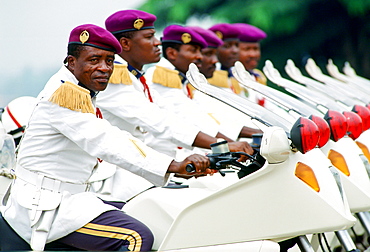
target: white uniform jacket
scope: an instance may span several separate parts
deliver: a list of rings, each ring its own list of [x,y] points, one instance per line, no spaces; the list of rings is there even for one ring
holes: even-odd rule
[[[154,72],[158,66],[175,71],[175,68],[167,59],[162,58],[157,65],[148,69],[145,75],[150,90],[155,90],[158,97],[154,101],[167,110],[180,116],[184,119],[197,125],[201,131],[211,136],[215,137],[219,131],[219,123],[213,116],[209,114],[186,96],[183,90],[184,87],[175,88],[162,85],[153,81],[153,76]],[[150,139],[149,135],[148,140],[152,143],[161,146],[167,145],[167,150],[170,145],[171,147],[172,153],[165,153],[171,155],[179,151],[176,145],[164,142],[156,138]],[[175,72],[175,81],[181,81],[180,76]],[[190,154],[187,150],[185,156]],[[173,71],[170,75],[173,77]],[[164,78],[168,78],[165,75]],[[201,151],[200,154],[204,151]]]
[[[100,93],[97,97],[97,107],[101,109],[104,119],[108,120],[111,124],[129,132],[143,141],[147,132],[152,134],[157,138],[168,140],[179,146],[187,148],[191,148],[196,137],[200,130],[195,125],[190,122],[185,121],[179,116],[162,109],[155,103],[150,102],[145,96],[142,85],[138,79],[128,71],[132,84],[124,83],[115,84],[109,83],[107,89]],[[128,66],[127,63],[122,60],[122,65]],[[150,146],[155,149],[156,146]]]
[[[163,104],[167,110],[171,111],[177,114],[183,118],[192,122],[198,126],[201,130],[201,131],[214,137],[217,133],[219,128],[219,123],[212,116],[207,113],[207,111],[197,105],[190,99],[184,93],[183,89],[175,88],[170,88],[157,83],[153,83],[153,74],[157,66],[166,68],[174,70],[175,68],[169,61],[164,58],[161,58],[157,65],[148,69],[145,75],[147,82],[150,88],[155,90],[160,97],[160,101],[155,100],[154,102],[158,103],[159,102]]]
[[[197,127],[189,122],[185,121],[180,117],[170,112],[160,108],[156,103],[150,102],[143,91],[143,85],[133,74],[128,71],[127,64],[120,56],[116,55],[115,63],[114,78],[110,80],[116,79],[125,82],[122,77],[115,76],[119,74],[130,77],[125,83],[117,82],[108,84],[107,88],[97,96],[96,104],[103,114],[103,118],[110,122],[111,124],[129,132],[136,137],[143,141],[149,146],[158,151],[171,155],[170,151],[163,151],[169,148],[168,142],[185,148],[192,149],[192,145],[199,131]],[[126,201],[141,192],[153,186],[154,185],[141,177],[122,169],[118,169],[113,176],[105,180],[102,188],[97,187],[99,183],[94,183],[93,187],[96,191],[104,194],[104,197],[112,197],[121,200]],[[158,145],[158,142],[153,143],[149,139],[161,139],[162,146]],[[154,90],[150,90],[151,94],[153,98],[157,97]],[[121,187],[119,181],[125,181],[126,187]]]
[[[31,247],[36,250],[42,250],[44,244],[64,236],[80,228],[102,213],[115,208],[105,204],[92,193],[85,192],[88,181],[99,158],[146,178],[155,185],[160,186],[166,184],[168,178],[167,169],[173,159],[157,152],[148,147],[132,135],[113,126],[107,120],[96,118],[94,113],[85,113],[67,108],[51,102],[49,100],[53,93],[60,90],[65,83],[69,83],[80,89],[87,90],[77,86],[78,81],[66,67],[62,67],[49,81],[39,96],[39,101],[35,108],[19,148],[16,172],[17,177],[11,189],[9,198],[3,212],[4,217],[12,227],[22,238],[31,243]]]
[[[186,88],[178,89],[180,88],[171,88],[157,83],[153,83],[153,74],[155,70],[155,67],[151,67],[145,75],[149,85],[159,93],[162,99],[166,103],[168,108],[172,109],[176,113],[193,118],[188,120],[197,120],[202,117],[202,120],[201,120],[203,127],[213,127],[215,121],[218,126],[217,130],[233,140],[236,140],[241,130],[244,125],[237,118],[233,118],[227,113],[233,112],[231,109],[227,108],[227,112],[223,110],[218,110],[219,107],[226,107],[222,104],[213,108],[213,104],[220,104],[220,102],[211,98],[208,98],[203,95],[194,95],[193,101],[187,97],[187,92]],[[166,58],[162,58],[156,66],[172,69],[176,69]],[[198,93],[194,89],[193,94]]]

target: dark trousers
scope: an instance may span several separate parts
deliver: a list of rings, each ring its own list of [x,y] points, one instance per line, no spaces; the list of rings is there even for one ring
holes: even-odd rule
[[[103,251],[107,250],[114,251],[150,251],[152,247],[154,239],[153,235],[147,226],[130,216],[118,210],[112,210],[102,214],[83,227],[68,235],[58,240],[58,242],[77,248],[85,250],[95,250]]]

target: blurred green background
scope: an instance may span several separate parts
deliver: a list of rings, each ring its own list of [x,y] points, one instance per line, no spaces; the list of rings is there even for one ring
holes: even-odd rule
[[[206,23],[215,23],[226,22],[233,23],[242,22],[254,25],[265,31],[268,35],[267,39],[263,40],[261,44],[262,52],[262,57],[259,68],[262,68],[266,59],[270,59],[283,76],[286,77],[284,69],[287,59],[292,59],[305,76],[306,74],[304,67],[308,58],[313,58],[326,75],[326,66],[328,59],[332,59],[341,72],[345,61],[349,62],[359,75],[370,79],[370,0],[242,0],[185,0],[181,1],[175,0],[148,0],[137,8],[157,15],[156,27],[159,31],[171,23],[186,24],[192,19],[198,20],[198,25],[208,29],[211,25],[204,27]]]

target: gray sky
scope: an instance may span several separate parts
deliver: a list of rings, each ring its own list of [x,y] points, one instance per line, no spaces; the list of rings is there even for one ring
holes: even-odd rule
[[[1,78],[0,83],[0,107],[4,107],[8,102],[17,97],[25,95],[36,96],[43,86],[45,82],[53,73],[59,69],[66,54],[67,43],[70,31],[75,27],[82,24],[91,23],[104,27],[104,20],[111,14],[119,10],[128,9],[135,9],[146,0],[29,0],[0,0],[0,74]]]

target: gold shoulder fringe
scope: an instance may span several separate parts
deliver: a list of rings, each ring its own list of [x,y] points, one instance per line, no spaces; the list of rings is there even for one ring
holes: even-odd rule
[[[180,78],[178,70],[174,70],[159,66],[156,66],[156,69],[154,70],[152,82],[160,84],[167,87],[181,89],[182,87],[181,79]]]
[[[263,72],[258,69],[253,69],[254,73],[255,72],[260,76],[256,78],[257,82],[261,83],[259,84],[267,85],[267,79],[263,73]]]
[[[232,77],[230,78],[231,80],[231,85],[233,86],[234,90],[234,91],[236,94],[240,94],[244,89],[244,88],[240,86],[239,82],[234,78],[236,77]]]
[[[114,64],[114,69],[109,81],[109,83],[116,84],[121,84],[130,85],[132,84],[132,80],[130,77],[127,65],[119,64]]]
[[[230,88],[228,84],[228,72],[223,70],[217,70],[215,71],[214,72],[213,77],[207,79],[210,84],[216,86],[226,88]]]
[[[49,99],[49,101],[63,107],[67,108],[74,111],[85,113],[89,113],[96,114],[91,100],[90,93],[88,90],[70,82],[64,82],[53,94]]]

